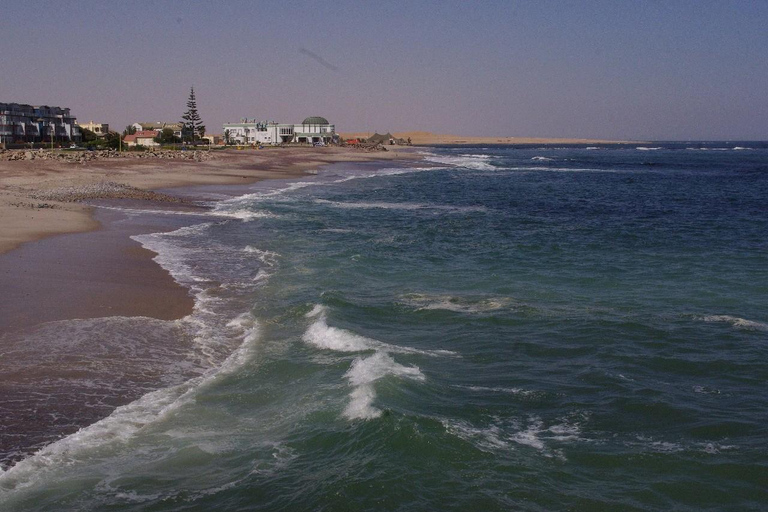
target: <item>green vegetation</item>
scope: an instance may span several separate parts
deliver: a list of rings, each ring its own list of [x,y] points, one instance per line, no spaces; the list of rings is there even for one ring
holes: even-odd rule
[[[119,149],[122,136],[116,132],[109,132],[102,137],[98,137],[92,132],[83,128],[82,131],[83,141],[82,146],[89,149]]]
[[[183,124],[182,138],[193,142],[198,140],[204,136],[205,128],[197,110],[194,88],[192,87],[190,91],[190,95],[187,104],[187,112],[182,116]]]
[[[154,141],[160,144],[171,144],[180,143],[181,141],[180,137],[175,136],[173,130],[169,128],[164,128],[159,135],[154,138]]]

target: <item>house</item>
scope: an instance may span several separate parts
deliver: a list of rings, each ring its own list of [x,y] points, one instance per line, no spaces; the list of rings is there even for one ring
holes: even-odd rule
[[[161,133],[156,130],[142,130],[132,134],[126,135],[123,140],[123,143],[128,146],[136,146],[153,147],[161,145],[153,140]]]
[[[214,134],[210,135],[206,135],[202,137],[203,140],[207,140],[209,144],[214,145],[219,145],[224,143],[223,136],[224,135],[218,134]]]
[[[174,136],[181,138],[183,129],[183,124],[179,122],[175,123],[159,122],[146,122],[142,123],[134,123],[130,125],[138,131],[155,131],[162,132],[163,129],[168,128],[173,130]]]
[[[309,117],[297,124],[288,124],[272,122],[258,122],[254,120],[243,119],[240,123],[225,123],[223,127],[225,140],[232,144],[264,144],[273,145],[285,143],[304,143],[308,144],[317,143],[330,143],[336,139],[335,126],[331,124],[324,117]]]
[[[270,145],[277,144],[281,142],[279,135],[281,131],[278,124],[274,122],[258,122],[255,120],[246,119],[242,119],[240,123],[226,123],[223,125],[225,142],[232,144],[245,144],[249,145],[260,144],[266,144]]]
[[[75,117],[71,115],[69,108],[54,107],[45,105],[35,106],[27,104],[9,103],[0,103],[0,143],[29,142],[57,141],[62,142],[79,142],[81,138],[81,133]]]
[[[321,142],[327,144],[331,142],[335,137],[335,126],[330,124],[324,117],[307,117],[300,125],[294,125],[294,142],[303,143],[317,143]]]
[[[109,125],[106,123],[96,123],[92,120],[87,123],[79,123],[78,126],[82,129],[87,130],[91,132],[100,138],[103,137],[109,133]]]

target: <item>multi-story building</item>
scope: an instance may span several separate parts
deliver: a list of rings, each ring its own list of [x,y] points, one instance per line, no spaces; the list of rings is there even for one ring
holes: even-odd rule
[[[50,106],[35,106],[26,104],[10,103],[0,103],[0,143],[29,142],[47,142],[51,141],[64,142],[77,142],[81,140],[81,132],[76,122],[76,118],[70,114],[70,109]]]
[[[242,144],[265,144],[272,145],[284,143],[323,143],[328,144],[336,138],[335,127],[322,117],[309,117],[299,124],[287,124],[272,122],[257,122],[253,120],[244,119],[239,123],[225,123],[223,126],[225,139],[228,139],[229,143]]]
[[[98,137],[103,137],[109,133],[109,125],[106,123],[96,123],[92,120],[88,123],[79,123],[78,126],[82,129],[88,130],[93,133]]]

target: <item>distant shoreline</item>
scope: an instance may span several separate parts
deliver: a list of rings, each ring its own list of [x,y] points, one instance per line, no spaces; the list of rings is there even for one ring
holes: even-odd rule
[[[412,131],[408,132],[392,132],[394,138],[411,139],[412,145],[419,146],[442,145],[454,145],[501,144],[505,145],[528,144],[541,144],[545,145],[560,144],[569,145],[574,144],[612,144],[621,145],[626,144],[647,143],[643,141],[633,141],[627,140],[623,141],[596,139],[564,138],[511,137],[490,137],[464,136],[445,134],[438,134],[422,131]],[[367,132],[352,132],[339,134],[344,139],[366,138],[374,134]]]

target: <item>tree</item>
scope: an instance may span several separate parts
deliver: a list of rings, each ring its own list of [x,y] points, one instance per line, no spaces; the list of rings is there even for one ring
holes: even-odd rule
[[[82,141],[85,142],[92,142],[97,140],[98,138],[96,134],[90,130],[81,127]]]
[[[230,145],[231,139],[230,130],[228,129],[227,128],[224,132],[224,137],[225,143],[226,145]]]
[[[93,137],[84,135],[83,146],[87,148],[100,149],[118,149],[120,146],[121,136],[119,133],[110,131],[105,134],[101,137],[97,137],[91,132],[90,132]]]
[[[190,94],[187,104],[187,112],[182,116],[183,130],[183,136],[189,136],[193,142],[200,137],[201,132],[204,133],[205,129],[197,110],[196,100],[193,86],[191,87]]]
[[[104,146],[111,149],[118,149],[121,144],[121,136],[119,133],[110,131],[104,136],[102,140],[104,141]]]
[[[135,126],[131,125],[127,126],[123,132],[123,136],[134,134],[135,134],[137,130]]]
[[[180,139],[174,135],[173,129],[169,128],[163,128],[161,132],[154,138],[154,141],[161,144],[171,144],[180,142]]]

